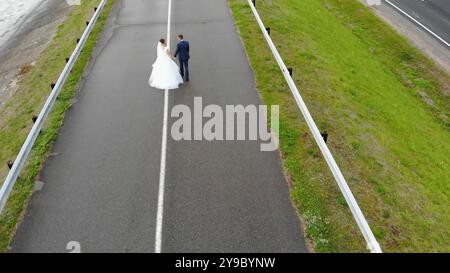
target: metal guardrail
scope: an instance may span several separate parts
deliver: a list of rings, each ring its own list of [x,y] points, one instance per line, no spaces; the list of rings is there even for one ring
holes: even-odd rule
[[[51,111],[60,92],[66,80],[78,58],[89,36],[93,29],[95,24],[107,1],[108,0],[102,0],[96,11],[92,17],[77,45],[64,69],[60,75],[55,85],[45,103],[19,153],[0,190],[0,213],[2,213],[11,192],[34,144],[42,128],[47,117]]]
[[[324,140],[308,109],[297,88],[295,83],[290,75],[289,71],[275,46],[260,17],[252,0],[247,0],[266,40],[287,82],[290,89],[301,112],[312,134],[324,157],[342,193],[367,243],[369,250],[374,253],[381,253],[382,251],[365,218],[346,181],[333,157]]]

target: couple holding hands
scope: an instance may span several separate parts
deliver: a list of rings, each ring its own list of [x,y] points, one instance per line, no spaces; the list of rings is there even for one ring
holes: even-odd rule
[[[170,55],[170,50],[167,45],[164,38],[159,40],[157,48],[157,59],[153,65],[153,69],[149,81],[149,85],[155,88],[166,90],[177,89],[181,83],[183,85],[183,76],[187,83],[189,80],[189,67],[188,63],[190,58],[189,51],[190,53],[190,46],[188,41],[185,41],[183,35],[179,34],[177,37],[179,41],[174,56]],[[179,68],[174,60],[177,56],[180,64]]]

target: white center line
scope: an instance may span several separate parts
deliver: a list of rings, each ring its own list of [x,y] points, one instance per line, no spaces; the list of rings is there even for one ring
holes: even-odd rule
[[[164,208],[164,197],[165,181],[166,159],[167,138],[168,118],[168,103],[169,91],[167,88],[164,92],[164,107],[163,128],[162,132],[161,155],[160,169],[159,188],[158,196],[157,217],[156,221],[155,244],[155,253],[161,253],[162,237],[163,214]],[[171,25],[171,18],[172,0],[168,0],[168,12],[167,35],[167,45],[170,49]]]

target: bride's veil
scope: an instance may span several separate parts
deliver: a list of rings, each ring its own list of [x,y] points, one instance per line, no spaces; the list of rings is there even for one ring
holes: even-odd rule
[[[165,50],[164,45],[160,42],[158,42],[157,51],[157,58],[163,58],[165,53],[164,50]]]
[[[175,89],[179,87],[179,84],[183,83],[183,80],[179,72],[179,69],[177,65],[172,59],[169,52],[168,48],[163,44],[159,41],[157,48],[157,57],[153,67],[152,73],[149,80],[149,84],[154,87],[161,89]]]
[[[166,59],[167,54],[165,53],[165,49],[164,45],[160,42],[158,42],[157,49],[157,57],[153,65],[154,66],[159,63],[164,62]]]

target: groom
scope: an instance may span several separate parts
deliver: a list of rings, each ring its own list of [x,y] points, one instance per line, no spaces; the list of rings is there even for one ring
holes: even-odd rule
[[[184,40],[183,34],[179,34],[177,37],[179,41],[177,45],[176,51],[174,57],[176,58],[178,54],[178,57],[180,65],[180,74],[185,78],[186,82],[189,82],[189,66],[188,64],[190,57],[189,53],[190,49],[189,42]]]

